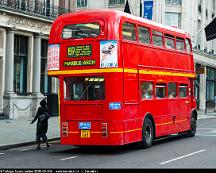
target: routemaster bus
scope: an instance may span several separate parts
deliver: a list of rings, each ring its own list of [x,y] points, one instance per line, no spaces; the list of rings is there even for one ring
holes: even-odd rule
[[[194,62],[190,37],[185,31],[173,27],[167,26],[122,12],[108,9],[101,10],[92,10],[75,12],[62,15],[55,20],[52,26],[49,39],[48,56],[48,75],[59,78],[59,106],[61,143],[70,145],[83,146],[99,145],[104,146],[114,146],[123,145],[131,143],[139,143],[145,148],[150,147],[155,139],[172,134],[186,133],[190,136],[195,136],[197,115],[193,84],[195,77]]]

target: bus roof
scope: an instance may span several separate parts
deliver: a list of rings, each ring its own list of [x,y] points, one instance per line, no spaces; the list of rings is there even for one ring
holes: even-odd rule
[[[174,32],[177,34],[182,34],[186,36],[186,37],[190,37],[188,33],[181,29],[176,28],[171,26],[164,25],[150,20],[132,15],[118,10],[108,9],[89,9],[91,10],[86,10],[78,11],[71,13],[69,13],[62,15],[56,19],[54,23],[57,22],[59,22],[63,20],[70,20],[73,18],[77,18],[79,15],[79,18],[83,16],[83,18],[86,18],[87,16],[90,18],[98,18],[99,15],[101,17],[99,18],[110,19],[115,19],[115,20],[119,19],[123,17],[126,19],[133,20],[131,21],[142,23],[152,27],[160,28],[160,29],[169,31]]]

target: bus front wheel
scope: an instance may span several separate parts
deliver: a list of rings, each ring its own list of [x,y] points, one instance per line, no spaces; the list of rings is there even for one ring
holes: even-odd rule
[[[153,125],[151,119],[147,117],[148,118],[145,118],[142,129],[142,143],[141,143],[143,148],[148,148],[152,146],[154,136],[153,133],[154,129],[153,131]]]

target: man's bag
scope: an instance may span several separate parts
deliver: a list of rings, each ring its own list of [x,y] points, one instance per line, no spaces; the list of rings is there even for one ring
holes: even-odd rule
[[[39,122],[43,123],[44,122],[45,122],[49,119],[50,115],[46,112],[43,113],[43,114],[39,116]]]

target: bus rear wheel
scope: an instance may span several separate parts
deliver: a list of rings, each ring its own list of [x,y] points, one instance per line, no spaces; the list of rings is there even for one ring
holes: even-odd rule
[[[142,129],[142,141],[141,143],[143,148],[148,148],[152,146],[154,135],[153,133],[154,129],[151,119],[147,117],[148,118],[145,118]]]
[[[189,130],[187,135],[190,137],[194,137],[196,133],[197,121],[196,123],[197,120],[195,114],[192,114],[190,124],[191,129]]]

